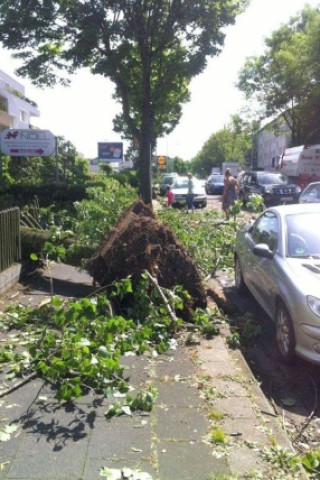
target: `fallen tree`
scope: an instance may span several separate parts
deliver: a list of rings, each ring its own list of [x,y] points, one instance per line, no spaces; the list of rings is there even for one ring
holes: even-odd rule
[[[157,219],[151,207],[146,205],[142,201],[138,201],[127,209],[105,239],[94,255],[87,264],[87,269],[95,281],[102,287],[107,286],[116,281],[131,276],[133,283],[138,282],[142,273],[146,270],[155,278],[160,286],[169,289],[177,285],[181,285],[192,296],[192,307],[206,307],[206,293],[199,270],[185,247],[178,239],[169,226]]]

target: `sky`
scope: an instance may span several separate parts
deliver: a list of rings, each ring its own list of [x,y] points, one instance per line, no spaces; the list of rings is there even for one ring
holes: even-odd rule
[[[209,59],[207,67],[204,72],[193,79],[190,85],[191,100],[183,106],[183,113],[179,124],[169,136],[158,141],[156,155],[178,156],[186,160],[191,160],[200,150],[211,135],[229,123],[231,115],[236,114],[245,103],[243,95],[235,86],[239,72],[243,66],[247,57],[261,54],[264,49],[264,39],[284,24],[307,4],[314,7],[319,6],[319,0],[251,0],[245,12],[237,17],[235,25],[227,27],[224,47],[219,56]],[[12,58],[9,51],[0,47],[0,68],[24,85],[26,96],[36,102],[40,111],[40,118],[33,122],[39,128],[49,130],[56,136],[62,136],[73,143],[77,149],[87,158],[96,158],[98,142],[115,142],[122,141],[120,136],[113,131],[113,118],[122,108],[112,99],[113,85],[109,80],[92,74],[86,69],[79,70],[71,79],[71,85],[67,87],[57,86],[53,88],[41,89],[32,85],[28,79],[16,76],[14,72],[19,65],[18,61]],[[127,145],[124,141],[124,154]]]

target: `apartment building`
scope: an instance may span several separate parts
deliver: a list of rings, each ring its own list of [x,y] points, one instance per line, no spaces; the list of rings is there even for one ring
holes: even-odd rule
[[[25,87],[20,83],[4,72],[0,69],[0,131],[2,131],[6,128],[23,129],[27,129],[32,128],[32,121],[33,117],[39,117],[40,113],[35,103],[26,97],[25,92]]]

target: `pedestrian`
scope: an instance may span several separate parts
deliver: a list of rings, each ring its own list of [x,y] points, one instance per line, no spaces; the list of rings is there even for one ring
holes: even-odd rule
[[[188,187],[186,200],[187,202],[187,213],[189,213],[189,211],[193,211],[195,210],[194,203],[194,197],[195,195],[194,190],[195,188],[193,176],[191,172],[190,172],[187,174],[188,178]]]
[[[166,189],[167,205],[169,208],[173,206],[174,200],[174,195],[171,189],[171,187],[169,184]]]
[[[242,167],[239,167],[238,170],[237,176],[237,180],[240,186],[240,182],[241,182],[244,175],[245,171]]]
[[[227,168],[225,173],[224,182],[224,189],[222,199],[222,210],[225,212],[226,220],[229,220],[229,211],[230,207],[234,204],[238,197],[239,184],[236,178],[233,177],[231,170]]]

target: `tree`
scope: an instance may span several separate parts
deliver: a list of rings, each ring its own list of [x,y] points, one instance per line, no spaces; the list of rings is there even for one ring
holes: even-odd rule
[[[192,161],[192,170],[196,173],[209,175],[213,167],[221,167],[223,162],[238,162],[244,165],[252,148],[252,130],[258,128],[253,124],[244,121],[239,115],[232,115],[230,124],[222,129],[212,134],[195,158]]]
[[[262,118],[279,117],[287,124],[291,133],[291,144],[296,145],[307,142],[319,141],[320,137],[320,112],[319,108],[320,92],[320,72],[318,59],[320,51],[320,37],[319,33],[320,21],[320,10],[309,7],[305,7],[299,15],[290,19],[289,23],[273,33],[270,37],[265,40],[266,48],[264,55],[248,58],[240,73],[238,84],[239,88],[244,91],[248,99],[252,99],[260,104]]]
[[[151,202],[151,152],[158,136],[171,131],[178,122],[181,114],[181,104],[189,99],[188,86],[191,78],[204,70],[208,56],[219,54],[224,40],[222,29],[234,21],[246,0],[72,0],[2,0],[0,7],[0,40],[6,48],[18,50],[15,56],[23,60],[23,65],[16,73],[27,75],[38,85],[51,85],[58,81],[67,83],[60,73],[64,70],[70,73],[81,67],[89,67],[93,73],[109,77],[115,84],[115,98],[122,102],[122,115],[116,118],[116,128],[137,143],[139,150],[140,193],[145,202]]]

